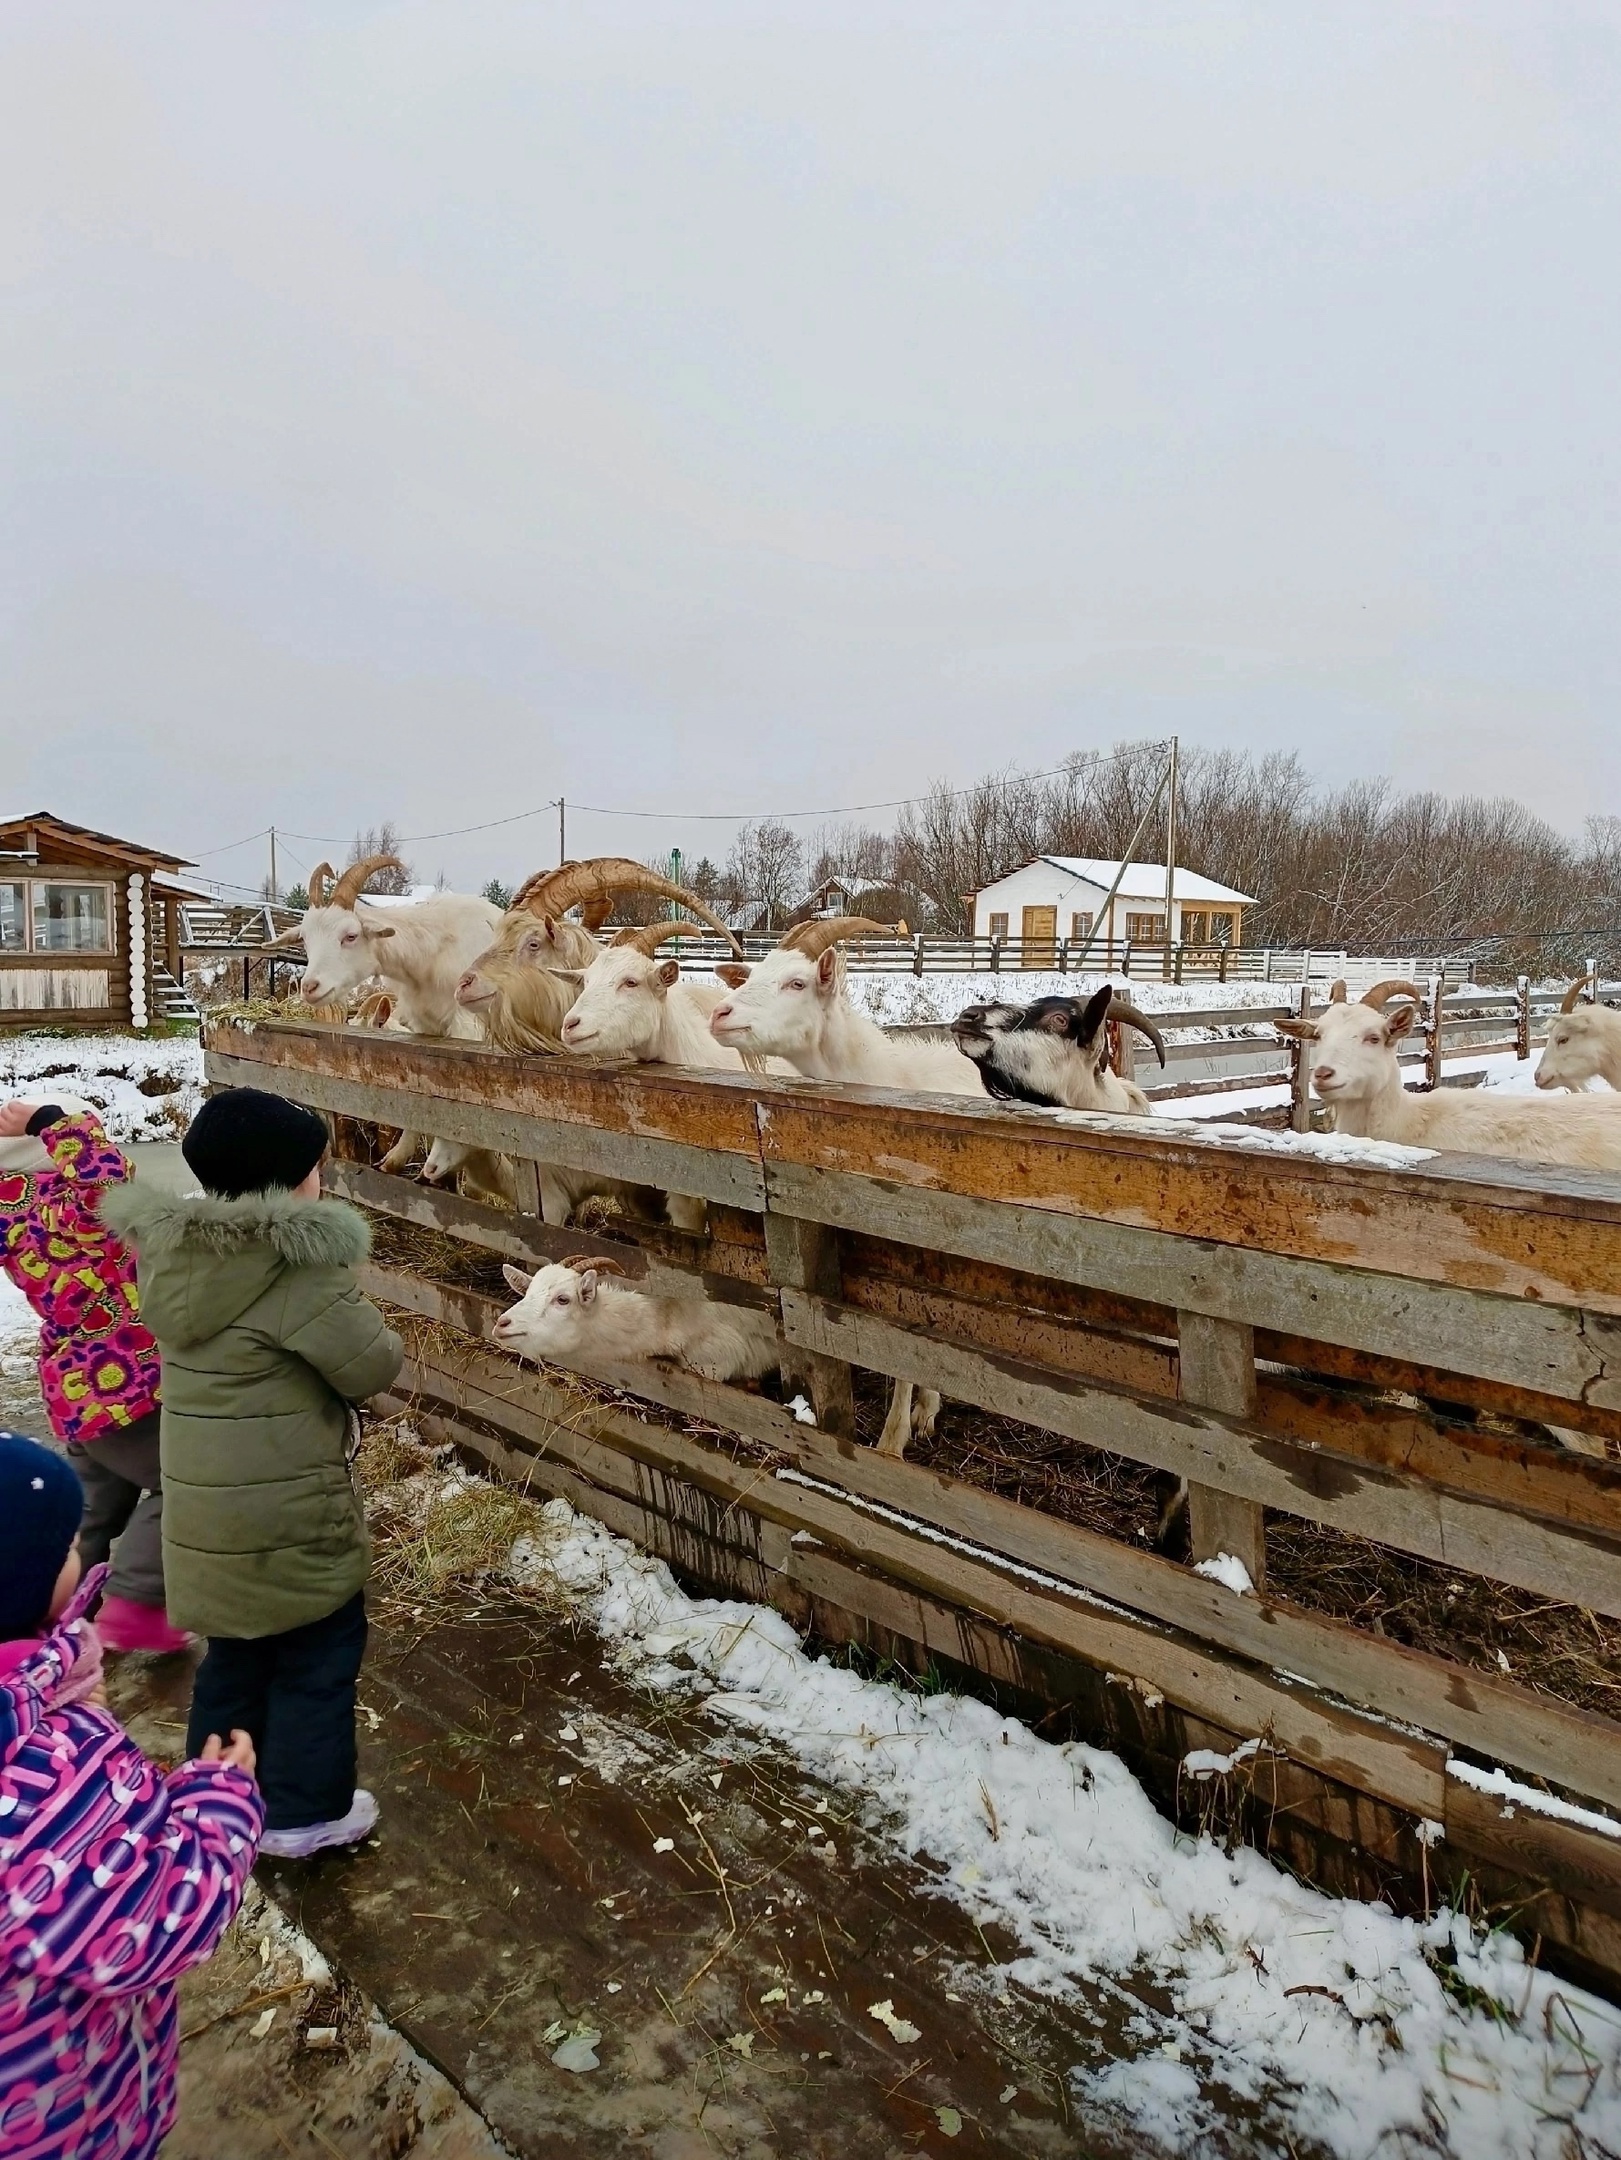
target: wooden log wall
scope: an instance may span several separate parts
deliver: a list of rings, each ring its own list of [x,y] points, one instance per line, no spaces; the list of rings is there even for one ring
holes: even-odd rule
[[[815,1427],[758,1395],[662,1367],[590,1372],[669,1415],[592,1406],[485,1341],[502,1299],[389,1267],[370,1271],[373,1293],[440,1324],[410,1367],[419,1407],[497,1468],[566,1495],[704,1579],[800,1611],[806,1598],[1006,1680],[986,1642],[1017,1642],[1020,1671],[1084,1671],[1184,1730],[1266,1739],[1292,1780],[1288,1834],[1340,1841],[1339,1862],[1289,1852],[1321,1875],[1356,1867],[1496,1881],[1554,1954],[1588,1977],[1621,1986],[1621,1840],[1518,1810],[1518,1831],[1450,1766],[1459,1758],[1621,1813],[1621,1726],[1506,1677],[1408,1648],[1275,1595],[1264,1581],[1267,1513],[1314,1522],[1562,1603],[1621,1618],[1621,1465],[1552,1444],[1550,1425],[1621,1443],[1621,1179],[1454,1156],[1376,1168],[1144,1125],[819,1085],[505,1056],[466,1045],[279,1024],[208,1031],[209,1080],[271,1087],[340,1119],[368,1119],[705,1196],[708,1234],[619,1224],[604,1238],[432,1191],[348,1159],[332,1162],[329,1185],[368,1206],[526,1264],[598,1247],[636,1279],[775,1309],[786,1374],[816,1405]],[[853,1439],[851,1369],[892,1375],[1189,1480],[1195,1553],[1236,1552],[1257,1587],[1243,1597],[1169,1559],[915,1463],[886,1460]],[[1447,1845],[1420,1852],[1414,1824],[1443,1824]]]

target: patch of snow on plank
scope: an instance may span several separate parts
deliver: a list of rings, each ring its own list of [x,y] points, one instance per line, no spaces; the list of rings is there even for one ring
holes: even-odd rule
[[[1519,1783],[1500,1768],[1488,1771],[1461,1759],[1449,1759],[1446,1766],[1447,1775],[1485,1795],[1506,1799],[1513,1809],[1521,1809],[1587,1829],[1613,1839],[1621,1840],[1621,1821]]]
[[[769,1608],[689,1596],[661,1564],[554,1499],[510,1557],[514,1578],[570,1593],[614,1648],[615,1662],[656,1688],[708,1695],[709,1708],[791,1753],[806,1771],[860,1798],[870,1832],[938,1870],[938,1889],[981,1922],[999,1922],[1022,1947],[1006,1976],[1033,1989],[1060,1993],[1083,1983],[1141,1981],[1169,2006],[1141,2019],[1140,2057],[1075,2081],[1082,2098],[1104,2102],[1147,2133],[1199,2137],[1201,2097],[1234,2096],[1275,2132],[1349,2160],[1416,2146],[1460,2160],[1511,2160],[1544,2150],[1551,2115],[1594,2150],[1621,2145],[1621,2013],[1528,1964],[1518,1943],[1445,1911],[1423,1921],[1306,1888],[1248,1847],[1232,1851],[1176,1831],[1115,1755],[1080,1743],[1053,1744],[973,1698],[908,1693],[806,1656],[790,1623]],[[1491,2016],[1459,1997],[1496,2005]]]
[[[1237,1556],[1222,1552],[1211,1558],[1198,1562],[1193,1570],[1196,1574],[1219,1584],[1238,1596],[1255,1595],[1253,1581],[1243,1561]]]

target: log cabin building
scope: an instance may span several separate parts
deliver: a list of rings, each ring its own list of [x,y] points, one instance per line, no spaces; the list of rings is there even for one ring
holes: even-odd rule
[[[191,895],[176,874],[188,865],[173,853],[103,833],[44,812],[0,820],[0,1032],[38,1028],[118,1031],[145,1027],[165,1017],[167,984],[180,972],[180,903]]]

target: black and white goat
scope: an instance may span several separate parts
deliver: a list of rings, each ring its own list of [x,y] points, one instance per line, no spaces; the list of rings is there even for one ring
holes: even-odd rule
[[[967,1007],[951,1024],[957,1049],[977,1065],[987,1093],[1005,1101],[1126,1115],[1148,1115],[1152,1107],[1143,1089],[1113,1072],[1109,1067],[1108,1023],[1134,1028],[1153,1044],[1163,1068],[1166,1061],[1164,1040],[1155,1024],[1106,984],[1087,1000],[1045,997],[1023,1007],[1002,1003]]]

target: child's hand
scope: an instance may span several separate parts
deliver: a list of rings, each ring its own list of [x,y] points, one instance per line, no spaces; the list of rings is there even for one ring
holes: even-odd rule
[[[28,1123],[42,1105],[25,1101],[11,1101],[0,1107],[0,1138],[20,1137],[26,1134]]]
[[[204,1744],[198,1759],[205,1763],[222,1763],[227,1766],[239,1768],[252,1777],[256,1766],[256,1754],[250,1735],[243,1729],[233,1729],[229,1746],[225,1746],[217,1734],[211,1734]]]

